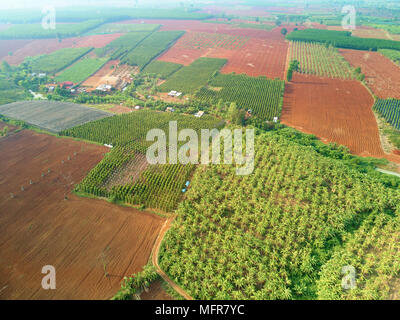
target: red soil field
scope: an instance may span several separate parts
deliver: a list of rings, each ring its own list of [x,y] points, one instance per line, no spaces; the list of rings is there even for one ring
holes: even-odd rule
[[[99,162],[108,149],[101,146],[36,133],[25,130],[0,140],[0,210],[0,299],[110,299],[120,287],[121,278],[139,272],[148,261],[151,251],[164,220],[159,216],[142,212],[128,207],[120,207],[104,201],[78,197],[70,193],[73,185],[81,180],[95,164]],[[56,270],[56,290],[43,290],[41,286],[43,275],[41,271],[44,265],[53,265]],[[104,267],[109,275],[105,276]]]
[[[214,47],[207,48],[200,46],[196,48],[190,48],[187,43],[192,43],[192,40],[197,38],[195,37],[200,33],[194,32],[188,32],[179,39],[175,45],[162,55],[158,59],[158,60],[180,64],[187,66],[196,60],[201,57],[205,57],[222,58],[228,59],[233,56],[235,52],[239,52],[244,47],[230,48],[231,49]],[[203,36],[210,33],[201,33]]]
[[[395,98],[400,99],[400,67],[389,59],[377,52],[371,52],[356,50],[340,49],[339,51],[353,67],[361,67],[362,73],[364,73],[366,77],[366,82],[368,86],[373,92],[376,95],[381,98]]]
[[[294,25],[277,27],[270,31],[250,28],[238,28],[233,25],[225,24],[207,23],[195,20],[152,20],[146,19],[139,20],[128,20],[118,23],[125,23],[130,24],[139,23],[162,24],[161,31],[168,31],[172,30],[176,31],[199,32],[218,33],[242,36],[254,38],[267,39],[284,40],[285,37],[280,33],[282,28],[286,28],[290,33],[295,28],[302,29],[303,27]]]
[[[221,73],[230,73],[234,72],[238,74],[244,73],[250,76],[266,76],[270,78],[277,78],[284,79],[284,75],[287,56],[288,43],[284,41],[270,40],[250,39],[243,48],[236,52],[230,57],[228,57],[228,63],[222,68]]]
[[[70,38],[64,39],[60,42],[56,39],[44,39],[32,40],[27,44],[25,46],[14,52],[13,56],[8,56],[3,59],[12,65],[17,65],[23,62],[26,57],[30,56],[34,56],[44,54],[48,54],[60,49],[65,48],[69,48],[92,47],[98,48],[103,47],[115,39],[121,36],[123,34],[107,34],[103,35],[97,35],[81,37]]]
[[[384,157],[384,153],[381,144],[377,124],[372,109],[374,99],[360,82],[356,81],[341,80],[302,75],[295,73],[292,82],[287,84],[285,92],[281,122],[306,133],[314,134],[325,142],[335,142],[348,147],[352,153],[363,156]]]
[[[29,43],[33,41],[32,40],[28,40],[22,39],[20,40],[0,40],[0,59],[4,59],[3,58],[8,56],[10,52],[11,53],[14,54],[14,52],[22,48]]]
[[[132,109],[128,107],[117,105],[113,107],[108,110],[110,111],[117,114],[124,114],[133,112],[133,109]]]
[[[254,7],[242,6],[238,8],[235,8],[235,6],[231,7],[213,6],[208,6],[203,9],[202,8],[202,12],[210,14],[220,14],[224,13],[228,15],[250,16],[259,17],[265,17],[270,16],[270,13],[269,13],[263,8]]]

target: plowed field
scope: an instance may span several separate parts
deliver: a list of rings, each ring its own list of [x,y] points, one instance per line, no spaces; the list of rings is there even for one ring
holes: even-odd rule
[[[372,110],[373,98],[362,84],[356,81],[340,80],[295,74],[292,82],[287,85],[285,93],[281,122],[285,124],[291,126],[304,132],[314,134],[325,142],[334,142],[347,146],[353,153],[364,156],[384,157],[384,153],[381,144],[376,121]]]
[[[380,98],[395,98],[400,99],[400,67],[378,52],[371,52],[356,50],[339,49],[339,51],[353,67],[361,67],[362,73],[364,73],[366,77],[366,82],[368,86],[373,92],[376,95]]]
[[[287,57],[288,43],[284,41],[270,40],[250,39],[242,49],[234,52],[232,56],[228,57],[228,62],[221,71],[221,73],[230,73],[234,72],[238,74],[244,73],[250,76],[266,76],[270,78],[277,78],[284,79],[285,66]]]
[[[64,39],[60,42],[56,39],[39,39],[31,41],[28,41],[28,43],[14,52],[12,56],[8,56],[3,59],[11,64],[16,65],[22,63],[26,57],[30,56],[34,56],[44,54],[48,54],[60,49],[65,48],[72,48],[89,47],[100,48],[105,46],[112,41],[117,38],[123,34],[106,34],[102,35],[97,35],[81,37],[70,38]]]
[[[160,217],[129,208],[116,206],[104,201],[78,197],[70,193],[74,184],[80,181],[96,163],[100,161],[107,148],[66,139],[61,139],[28,131],[23,131],[0,140],[0,210],[0,299],[109,299],[119,290],[121,278],[137,272],[147,263],[153,246],[164,220]],[[43,275],[41,271],[44,265],[53,265],[56,270],[56,290],[43,290],[41,286]]]

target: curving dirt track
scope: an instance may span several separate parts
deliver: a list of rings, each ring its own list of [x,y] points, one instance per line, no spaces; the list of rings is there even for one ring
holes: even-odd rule
[[[105,201],[78,197],[70,193],[73,186],[83,178],[93,166],[97,164],[108,149],[101,146],[36,133],[26,130],[0,139],[0,210],[0,299],[109,299],[119,290],[121,278],[140,271],[147,264],[153,246],[165,219],[153,214],[143,212],[130,208],[113,205]],[[56,269],[56,290],[43,290],[41,286],[43,275],[41,271],[44,265],[53,265]]]
[[[166,221],[162,227],[154,246],[152,254],[152,263],[155,267],[160,276],[177,292],[183,297],[187,300],[194,300],[191,296],[186,293],[180,286],[176,285],[160,267],[158,261],[159,252],[162,241],[165,235],[170,228],[173,221],[174,221],[175,217],[171,217]]]
[[[368,86],[373,92],[376,95],[381,98],[395,98],[400,99],[400,67],[378,52],[372,52],[356,50],[340,49],[339,51],[350,64],[354,67],[361,67],[362,73],[364,73],[366,77],[366,82]]]
[[[377,124],[372,109],[374,100],[366,88],[358,81],[341,80],[302,75],[296,73],[291,83],[287,84],[285,92],[281,122],[304,132],[316,135],[324,142],[335,142],[347,146],[352,153],[363,156],[384,157],[385,155],[382,149]]]

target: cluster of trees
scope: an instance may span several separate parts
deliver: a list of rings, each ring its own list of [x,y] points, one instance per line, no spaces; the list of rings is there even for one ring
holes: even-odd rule
[[[289,65],[289,67],[287,73],[287,81],[289,82],[291,81],[293,76],[293,72],[298,72],[300,67],[300,62],[296,60],[292,60]]]
[[[119,174],[121,168],[137,158],[145,156],[148,148],[152,143],[145,140],[150,129],[162,129],[166,133],[168,146],[169,126],[170,121],[177,121],[179,130],[189,128],[199,133],[201,129],[210,129],[219,126],[222,122],[210,116],[204,116],[200,119],[194,117],[165,112],[161,113],[149,110],[142,110],[131,113],[120,115],[103,119],[63,131],[61,135],[79,138],[104,144],[111,144],[113,147],[111,151],[87,176],[76,188],[76,191],[92,194],[96,196],[112,198],[114,202],[120,201],[136,205],[142,205],[167,211],[175,209],[181,197],[183,186],[194,169],[194,165],[171,164],[150,166],[143,171],[139,173],[139,177],[136,181],[121,185],[113,185],[109,183],[114,176]],[[178,147],[185,143],[179,142]]]
[[[307,29],[303,30],[298,30],[291,33],[286,36],[286,39],[296,41],[314,42],[318,42],[330,44],[335,47],[352,49],[363,50],[377,51],[379,49],[385,49],[400,50],[400,42],[398,41],[380,39],[368,38],[362,38],[351,36],[351,32],[342,31],[338,31],[314,29]]]
[[[393,279],[400,274],[396,260],[399,254],[398,237],[394,231],[398,223],[394,221],[399,213],[400,190],[385,187],[379,180],[348,167],[340,160],[336,160],[320,155],[307,146],[301,146],[273,131],[257,135],[255,145],[256,154],[254,174],[239,178],[232,166],[220,165],[210,166],[197,170],[192,180],[192,186],[178,210],[178,216],[163,242],[160,254],[160,265],[166,273],[196,299],[307,299],[355,296],[361,298],[370,298],[368,290],[363,290],[363,284],[369,281],[378,297],[388,297],[390,288],[379,293],[378,288],[386,283],[387,276]],[[343,292],[341,286],[342,268],[349,264],[355,267],[358,275],[362,275],[359,292]],[[385,216],[391,227],[380,231],[382,224],[376,224],[373,229],[376,236],[366,243],[372,215]],[[371,263],[366,262],[373,253]]]

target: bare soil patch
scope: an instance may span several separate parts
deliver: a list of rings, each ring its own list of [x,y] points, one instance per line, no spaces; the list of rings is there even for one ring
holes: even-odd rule
[[[400,99],[400,66],[397,65],[388,58],[377,52],[372,52],[356,50],[340,49],[339,51],[353,67],[361,67],[362,73],[364,73],[366,77],[366,82],[368,86],[373,92],[376,95],[381,98],[395,98]]]
[[[148,261],[153,246],[164,221],[161,217],[125,207],[116,206],[104,201],[78,197],[70,193],[74,184],[80,181],[102,158],[108,148],[67,139],[62,139],[29,131],[23,131],[0,140],[0,220],[0,289],[0,299],[109,299],[118,291],[122,278],[140,271]],[[56,269],[56,290],[43,290],[41,286],[43,275],[41,271],[44,265],[53,265]]]

